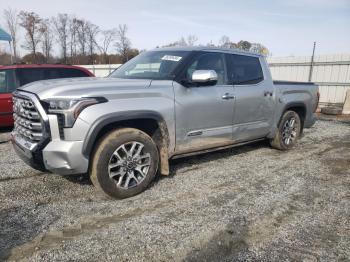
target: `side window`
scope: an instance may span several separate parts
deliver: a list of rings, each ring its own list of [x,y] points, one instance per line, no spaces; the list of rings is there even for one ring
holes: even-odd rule
[[[217,85],[222,85],[226,83],[226,76],[224,62],[223,55],[219,53],[205,53],[194,59],[194,60],[187,69],[186,72],[186,77],[191,80],[192,73],[196,70],[213,70],[217,72],[218,78]]]
[[[250,56],[228,54],[227,56],[226,54],[229,81],[231,84],[238,85],[255,84],[260,82],[264,79],[262,70],[259,58]]]
[[[41,80],[45,79],[44,76],[44,70],[39,68],[33,68],[31,69],[27,68],[23,68],[21,69],[17,69],[16,71],[20,86],[22,86],[32,82]]]
[[[60,78],[65,78],[82,77],[87,77],[88,75],[84,72],[80,70],[76,69],[66,68],[59,68]]]
[[[51,79],[55,79],[60,78],[60,76],[59,71],[55,68],[47,68],[46,70],[45,68],[45,73],[44,75],[46,76],[44,76],[46,80]]]
[[[6,75],[6,71],[0,71],[0,93],[5,93],[7,92]]]
[[[16,80],[14,74],[14,70],[12,69],[9,69],[5,70],[1,70],[0,73],[0,93],[10,93],[16,90]]]

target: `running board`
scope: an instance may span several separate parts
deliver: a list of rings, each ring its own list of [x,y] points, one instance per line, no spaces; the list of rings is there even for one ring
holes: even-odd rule
[[[237,143],[234,143],[229,145],[217,147],[201,150],[190,152],[177,154],[173,155],[170,159],[176,159],[191,156],[208,153],[216,151],[223,150],[231,148],[238,147],[243,145],[250,144],[257,142],[266,140],[266,138],[259,138],[261,139],[257,139],[249,141]]]

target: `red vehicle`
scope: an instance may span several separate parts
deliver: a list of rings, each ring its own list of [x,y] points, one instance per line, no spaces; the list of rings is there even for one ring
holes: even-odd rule
[[[13,111],[12,100],[12,92],[16,90],[19,87],[32,82],[40,80],[54,79],[61,78],[84,77],[92,77],[94,76],[91,72],[84,68],[75,66],[52,64],[42,64],[38,65],[34,64],[28,65],[20,65],[0,66],[0,126],[13,126],[13,119],[12,115]]]

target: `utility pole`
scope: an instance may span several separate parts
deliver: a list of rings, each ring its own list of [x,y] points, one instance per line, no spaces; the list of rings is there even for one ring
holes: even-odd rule
[[[316,42],[314,42],[313,46],[313,50],[311,58],[311,61],[309,75],[308,82],[311,82],[313,70],[314,58],[315,49],[316,45]]]
[[[14,62],[12,51],[11,41],[9,41],[10,52],[11,64],[15,63]]]

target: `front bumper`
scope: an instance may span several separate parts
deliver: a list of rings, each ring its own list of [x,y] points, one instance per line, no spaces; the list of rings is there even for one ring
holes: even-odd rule
[[[11,141],[13,145],[13,147],[18,156],[27,164],[33,168],[40,171],[48,171],[45,167],[43,160],[43,157],[40,151],[36,152],[33,152],[28,149],[19,143],[17,139],[17,143],[16,141],[16,134],[12,133],[11,136]]]
[[[46,146],[42,152],[44,161],[45,168],[50,171],[54,173],[65,175],[74,174],[82,174],[88,172],[88,159],[86,159],[82,153],[83,141],[65,141],[61,140],[59,141],[52,141]]]
[[[38,112],[41,118],[40,126],[39,130],[41,139],[39,140],[28,139],[32,133],[32,126],[23,122],[15,123],[15,127],[11,135],[11,140],[14,148],[19,157],[26,163],[35,169],[42,171],[49,171],[53,173],[61,174],[65,175],[70,174],[79,174],[86,173],[88,169],[88,160],[83,154],[83,139],[79,140],[69,139],[71,141],[61,140],[58,120],[56,115],[48,115],[43,109],[37,97],[31,93],[23,92],[17,92],[17,96],[25,97],[26,101],[32,101],[35,105],[36,111],[30,111],[33,112]],[[86,128],[86,124],[78,124],[76,133],[79,133],[82,137]],[[17,103],[18,107],[23,104]],[[80,137],[76,137],[76,139],[80,139]],[[70,138],[75,138],[71,136]]]
[[[82,153],[83,141],[66,141],[60,140],[56,141],[52,141],[47,144],[44,149],[40,150],[32,150],[26,146],[23,142],[20,137],[17,137],[16,133],[13,132],[11,135],[11,139],[14,149],[17,154],[24,162],[30,166],[35,169],[43,172],[48,171],[54,173],[63,175],[76,174],[82,174],[87,172],[88,168],[88,159],[86,159]]]

